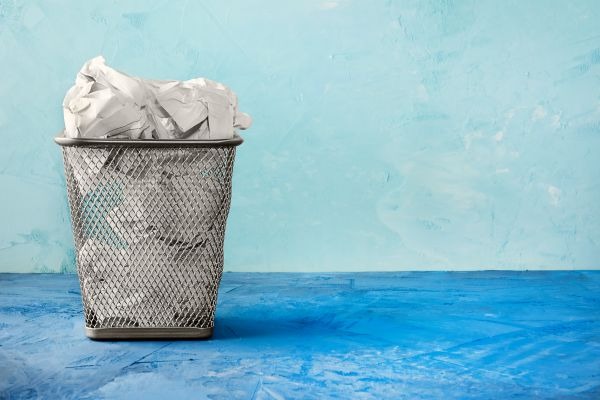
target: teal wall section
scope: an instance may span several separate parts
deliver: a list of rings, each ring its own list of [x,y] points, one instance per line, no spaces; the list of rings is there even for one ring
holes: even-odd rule
[[[0,1],[0,271],[73,271],[74,259],[59,148],[50,139],[62,126],[61,100],[83,62],[101,53],[113,67],[143,77],[184,79],[203,76],[226,83],[239,94],[242,109],[253,116],[255,122],[238,154],[226,250],[226,270],[279,271],[524,268],[600,268],[600,2],[596,1],[242,1]]]

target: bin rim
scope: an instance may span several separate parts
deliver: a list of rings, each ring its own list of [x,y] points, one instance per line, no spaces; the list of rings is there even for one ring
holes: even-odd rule
[[[55,143],[61,146],[86,147],[97,147],[101,146],[118,147],[144,147],[148,148],[199,147],[205,148],[224,147],[238,146],[243,143],[242,137],[235,133],[233,138],[216,140],[196,140],[174,139],[140,139],[136,140],[130,139],[73,138],[64,137],[64,130],[54,138]]]

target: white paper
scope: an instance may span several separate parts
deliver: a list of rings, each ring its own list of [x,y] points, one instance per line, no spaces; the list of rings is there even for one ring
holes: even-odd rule
[[[170,81],[148,80],[129,76],[107,66],[103,57],[99,56],[87,62],[78,73],[75,85],[67,93],[63,102],[65,126],[65,136],[73,138],[108,138],[218,140],[232,138],[236,129],[247,129],[253,123],[250,116],[237,110],[238,103],[236,95],[223,84],[203,78],[198,78],[185,81]]]

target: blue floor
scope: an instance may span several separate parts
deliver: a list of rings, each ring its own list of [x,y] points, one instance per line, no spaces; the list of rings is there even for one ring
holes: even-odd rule
[[[84,337],[77,277],[70,275],[0,275],[0,399],[36,398],[181,399],[433,399],[494,399],[523,398],[600,399],[600,272],[475,272],[465,273],[268,274],[226,273],[222,281],[214,339],[207,341],[94,342]]]

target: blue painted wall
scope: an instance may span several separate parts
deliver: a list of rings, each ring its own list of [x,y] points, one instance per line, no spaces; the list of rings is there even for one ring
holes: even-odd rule
[[[242,109],[253,115],[255,122],[238,154],[226,251],[226,270],[349,270],[525,268],[600,268],[600,1],[274,1],[0,1],[0,271],[73,271],[74,264],[60,153],[50,139],[62,126],[61,100],[83,62],[101,53],[116,68],[145,77],[183,79],[204,76],[227,83],[239,94]]]

